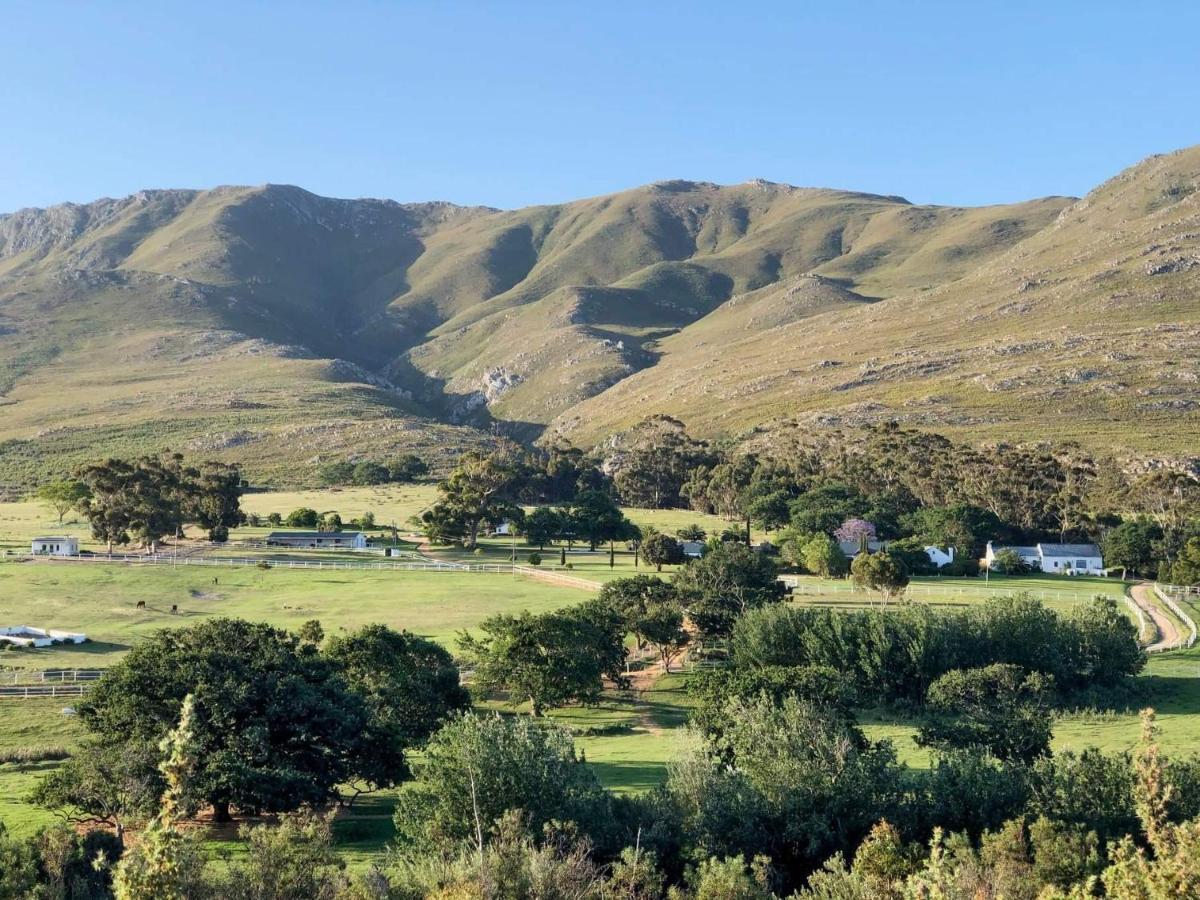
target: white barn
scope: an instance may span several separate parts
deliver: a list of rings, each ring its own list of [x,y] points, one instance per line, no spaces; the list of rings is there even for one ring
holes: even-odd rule
[[[83,643],[87,639],[85,634],[43,629],[23,625],[17,626],[0,627],[0,643],[6,643],[15,645],[19,647],[35,647],[39,648],[51,646],[56,642],[78,644]]]
[[[1076,574],[1099,575],[1105,574],[1101,549],[1095,544],[1038,543],[1032,546],[996,546],[989,540],[986,550],[985,561],[990,568],[999,552],[1013,550],[1027,566],[1050,574]]]
[[[369,546],[367,536],[361,532],[279,531],[268,534],[265,540],[268,546],[275,546],[314,549],[365,549]]]
[[[35,537],[31,543],[31,553],[36,556],[79,556],[79,543],[78,538],[69,536],[50,536],[48,537]]]

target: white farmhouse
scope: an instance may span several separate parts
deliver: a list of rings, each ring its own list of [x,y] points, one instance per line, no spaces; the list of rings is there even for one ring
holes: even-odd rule
[[[49,537],[35,537],[31,543],[31,553],[36,556],[79,556],[79,545],[78,538],[66,536],[51,536]]]
[[[1050,574],[1073,574],[1104,575],[1102,552],[1096,544],[1039,543],[1032,546],[996,546],[989,540],[984,561],[991,567],[997,555],[1006,550],[1012,550],[1031,568]]]
[[[931,564],[939,568],[952,562],[955,557],[955,551],[953,547],[945,548],[929,545],[923,548]],[[861,551],[860,543],[856,541],[839,541],[838,545],[842,552],[848,559],[853,560]],[[873,553],[887,549],[887,543],[876,540],[870,540],[867,544],[868,552]]]
[[[939,568],[953,563],[955,556],[955,549],[953,546],[944,548],[932,545],[928,545],[923,548],[931,563]]]

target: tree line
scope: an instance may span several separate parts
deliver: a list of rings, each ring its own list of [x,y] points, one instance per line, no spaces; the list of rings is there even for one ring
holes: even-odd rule
[[[36,495],[55,510],[61,522],[69,510],[76,509],[89,521],[93,537],[107,545],[110,554],[115,546],[136,541],[153,549],[162,538],[178,535],[186,524],[202,527],[210,541],[222,542],[228,539],[230,529],[246,521],[239,502],[247,486],[237,465],[215,462],[187,464],[179,453],[162,456],[147,456],[131,459],[109,458],[82,466],[71,477],[43,485]]]
[[[943,570],[945,574],[974,575],[986,543],[1099,542],[1108,566],[1132,575],[1189,584],[1200,580],[1200,480],[1191,472],[1166,468],[1133,470],[1110,459],[1096,459],[1074,444],[967,446],[936,434],[905,429],[893,424],[808,437],[805,442],[734,448],[694,440],[678,420],[655,415],[588,454],[565,445],[529,449],[507,444],[492,452],[470,451],[439,485],[439,499],[422,519],[430,539],[473,547],[484,528],[509,520],[537,548],[583,539],[590,543],[649,538],[609,521],[590,530],[586,523],[614,516],[606,506],[692,509],[741,523],[720,539],[748,541],[752,526],[773,532],[782,558],[794,570],[827,576],[849,575],[849,563],[836,541],[886,541],[886,556],[909,576],[937,572],[922,549],[928,545],[957,549],[957,560]],[[1019,569],[1019,557],[1007,567]]]

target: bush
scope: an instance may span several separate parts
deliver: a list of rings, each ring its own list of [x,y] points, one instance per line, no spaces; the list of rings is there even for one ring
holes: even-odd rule
[[[290,512],[283,523],[294,528],[313,528],[317,527],[321,517],[315,509],[305,507],[301,507]]]
[[[360,486],[372,486],[386,483],[389,479],[389,470],[379,462],[363,461],[354,466],[352,472],[352,484]]]
[[[905,699],[920,703],[931,681],[948,671],[1005,663],[1053,676],[1058,689],[1070,693],[1093,685],[1116,686],[1142,670],[1146,657],[1138,645],[1136,628],[1113,598],[1096,598],[1062,616],[1029,595],[995,597],[961,612],[938,612],[919,604],[891,610],[845,611],[775,605],[749,610],[736,619],[730,645],[737,666],[827,666],[850,675],[861,692],[887,700]]]
[[[542,558],[540,554],[536,552],[528,554],[527,560],[530,566],[538,566],[542,563]]]
[[[979,575],[980,571],[979,559],[966,555],[959,555],[951,562],[939,568],[939,574],[954,577],[974,577]]]
[[[337,486],[349,484],[353,477],[354,467],[350,462],[341,461],[325,464],[317,471],[318,479],[323,486]]]

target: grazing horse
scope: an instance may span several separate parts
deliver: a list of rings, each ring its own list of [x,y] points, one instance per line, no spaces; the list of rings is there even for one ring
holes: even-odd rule
[[[176,615],[178,614],[178,606],[174,603],[171,608],[171,614]]]
[[[146,607],[146,602],[143,600],[139,600],[136,605],[136,610],[144,610]]]

